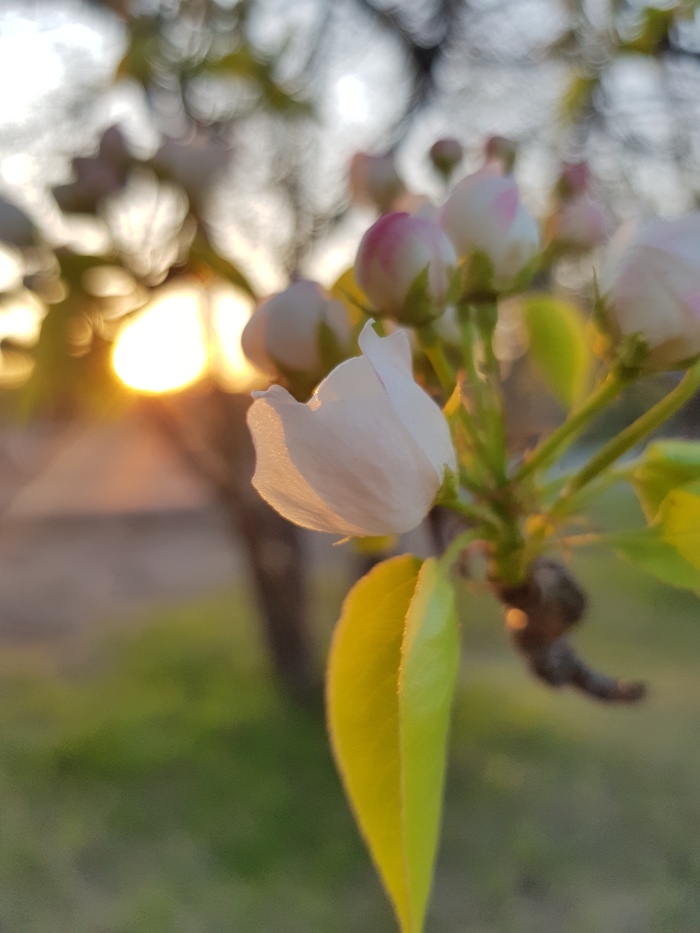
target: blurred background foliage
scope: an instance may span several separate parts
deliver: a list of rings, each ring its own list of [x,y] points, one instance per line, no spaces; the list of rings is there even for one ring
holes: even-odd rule
[[[304,275],[330,286],[351,264],[357,239],[376,214],[371,206],[351,203],[347,166],[357,150],[392,155],[409,190],[440,199],[444,184],[426,157],[435,138],[455,135],[465,147],[465,172],[481,164],[485,137],[500,134],[518,143],[517,175],[528,204],[539,217],[549,214],[563,162],[587,162],[592,194],[607,207],[609,226],[639,213],[672,216],[697,207],[700,190],[700,21],[695,1],[648,4],[640,0],[271,0],[5,0],[0,14],[0,312],[0,403],[3,420],[33,425],[120,417],[135,404],[210,489],[248,558],[262,626],[241,588],[149,621],[135,638],[118,637],[85,670],[27,672],[9,651],[2,686],[0,799],[5,817],[0,842],[0,926],[11,931],[287,931],[390,930],[392,923],[342,801],[315,705],[323,649],[341,590],[320,594],[305,557],[305,541],[257,500],[248,483],[253,461],[244,423],[247,393],[257,378],[236,357],[239,332],[255,300]],[[663,592],[626,571],[593,560],[583,568],[606,621],[624,612],[614,628],[590,636],[602,659],[648,672],[662,696],[641,721],[579,706],[529,685],[501,644],[493,616],[479,604],[467,613],[465,684],[458,709],[444,848],[430,930],[688,931],[698,921],[700,872],[692,830],[697,812],[696,609],[688,598]],[[204,345],[198,379],[176,395],[136,398],[114,377],[114,340],[164,289],[197,290],[196,323],[184,338]],[[578,297],[591,279],[591,257],[570,256],[553,266],[550,283],[563,297]],[[153,372],[175,351],[172,304],[144,351]],[[280,685],[306,708],[287,706],[269,686],[263,655],[270,657]],[[512,397],[526,398],[533,387],[517,373]]]

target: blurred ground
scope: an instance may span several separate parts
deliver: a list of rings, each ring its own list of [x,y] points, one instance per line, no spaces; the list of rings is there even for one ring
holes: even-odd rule
[[[321,716],[290,709],[273,690],[248,592],[239,582],[241,565],[202,490],[137,432],[114,441],[111,429],[103,436],[76,435],[69,445],[40,437],[33,455],[4,457],[0,469],[18,474],[14,493],[4,484],[0,563],[0,932],[15,933],[395,933],[395,924],[352,822],[330,756]],[[635,709],[612,708],[533,684],[505,641],[496,606],[484,595],[465,594],[462,631],[463,665],[453,727],[444,830],[427,933],[694,933],[700,930],[700,859],[696,840],[700,818],[700,615],[696,598],[658,586],[605,554],[579,556],[576,566],[592,597],[591,614],[576,639],[583,655],[606,671],[651,682],[649,701]],[[336,557],[316,578],[313,626],[321,655],[337,615],[347,576]],[[615,494],[599,511],[626,524],[634,512]]]
[[[72,427],[58,431],[7,432],[1,441],[4,455],[0,461],[0,507],[4,511],[0,525],[0,638],[14,640],[64,638],[100,621],[166,599],[174,601],[229,583],[240,574],[241,560],[206,489],[181,465],[164,442],[135,414],[121,421]]]
[[[250,605],[240,589],[141,616],[139,625],[104,630],[80,664],[58,673],[49,654],[36,650],[33,658],[0,647],[0,930],[11,933],[396,933],[396,927],[351,820],[332,764],[321,717],[295,711],[281,702],[270,684]],[[620,675],[644,677],[652,683],[650,700],[635,709],[610,708],[533,684],[505,643],[495,607],[482,598],[466,600],[463,624],[464,659],[452,739],[443,836],[427,933],[693,933],[700,927],[700,861],[697,847],[700,771],[700,629],[696,600],[651,584],[623,565],[591,556],[578,566],[593,595],[593,612],[578,641],[588,659]],[[337,613],[343,586],[326,575],[319,581],[315,630],[323,644]]]
[[[76,643],[100,622],[165,602],[172,603],[230,585],[245,573],[245,558],[232,538],[208,488],[189,471],[137,410],[122,420],[71,427],[58,432],[36,427],[28,432],[7,430],[0,438],[0,640],[17,642],[55,640]],[[333,536],[307,534],[306,547],[315,560],[338,565],[349,559],[349,548],[332,547]],[[414,533],[410,546],[424,548],[426,543]]]

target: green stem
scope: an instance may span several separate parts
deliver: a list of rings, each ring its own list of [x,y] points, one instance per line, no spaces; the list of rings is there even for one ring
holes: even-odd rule
[[[443,347],[436,338],[433,329],[427,326],[422,328],[417,328],[416,332],[421,346],[437,377],[445,396],[449,398],[455,389],[456,381],[456,375],[450,362],[445,354]],[[470,416],[463,403],[460,401],[459,418],[473,444],[477,445],[479,440]],[[481,490],[481,484],[476,476],[471,475],[470,471],[463,467],[463,473],[467,486],[473,491]]]
[[[631,382],[633,378],[620,371],[613,370],[592,394],[579,410],[571,414],[568,419],[536,448],[531,455],[515,474],[512,481],[518,483],[539,469],[547,467],[579,436],[593,417],[601,410],[627,385]]]
[[[463,550],[470,544],[479,539],[476,530],[470,530],[457,536],[448,546],[439,560],[445,568],[449,572],[458,559]]]
[[[489,527],[493,529],[497,529],[501,526],[498,518],[487,508],[475,504],[462,502],[457,499],[440,503],[443,507],[454,511],[483,527]]]
[[[469,308],[459,310],[460,329],[462,338],[463,357],[467,376],[472,393],[474,403],[475,415],[479,428],[484,429],[485,408],[483,394],[483,381],[476,365],[475,358],[475,329],[470,317]]]
[[[475,313],[470,306],[462,306],[458,311],[462,340],[463,358],[474,406],[474,413],[470,435],[477,454],[490,471],[498,486],[505,483],[505,435],[501,417],[494,411],[492,399],[493,391],[487,380],[479,373],[475,359],[476,338],[478,333],[473,320]],[[488,362],[489,352],[484,346],[485,356]],[[490,344],[491,355],[493,362],[492,346]],[[502,443],[498,438],[503,437]]]
[[[437,342],[431,343],[421,337],[421,346],[433,369],[447,398],[449,397],[454,389],[456,381],[456,377],[451,365],[445,354],[441,345]]]
[[[700,385],[700,361],[698,361],[687,372],[680,384],[664,398],[605,445],[571,481],[562,493],[561,503],[578,492],[621,456],[636,445],[659,427],[694,395]]]
[[[487,400],[485,411],[487,419],[487,440],[491,452],[495,478],[500,486],[506,483],[507,452],[507,442],[503,398],[500,380],[499,365],[494,349],[493,340],[498,313],[496,304],[490,304],[477,307],[477,320],[483,348],[486,377],[485,385]]]

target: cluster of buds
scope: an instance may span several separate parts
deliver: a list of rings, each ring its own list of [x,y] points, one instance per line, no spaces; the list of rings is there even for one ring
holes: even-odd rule
[[[493,159],[482,169],[457,183],[433,219],[396,213],[383,216],[366,233],[360,245],[355,266],[356,277],[379,316],[390,316],[403,323],[419,325],[442,314],[448,305],[471,293],[496,294],[518,288],[529,279],[540,248],[540,236],[538,224],[521,202],[518,186],[513,177],[503,173],[501,163]]]
[[[392,534],[409,530],[421,522],[438,496],[444,498],[453,487],[458,460],[443,414],[413,378],[410,343],[404,332],[381,338],[368,323],[359,338],[360,356],[355,358],[348,310],[313,283],[303,280],[261,303],[243,333],[243,351],[258,367],[282,384],[256,396],[249,419],[259,457],[254,485],[284,516],[307,528],[350,535]],[[481,169],[457,182],[432,217],[398,211],[381,216],[364,234],[357,253],[353,276],[369,302],[368,314],[414,328],[421,341],[438,339],[431,324],[449,307],[468,315],[473,307],[490,307],[494,321],[499,297],[524,290],[541,255],[540,227],[522,203],[515,178],[511,175],[513,148],[496,138]],[[611,359],[640,374],[651,369],[682,367],[700,354],[700,213],[675,221],[655,221],[641,228],[624,227],[611,241],[599,276],[598,320],[607,333]],[[588,172],[582,165],[566,167],[556,189],[564,207],[578,211],[587,205]],[[387,163],[364,155],[353,163],[356,183],[360,167],[387,182],[382,198],[397,189]],[[592,245],[591,229],[584,226],[582,238]],[[507,477],[506,459],[496,470]]]

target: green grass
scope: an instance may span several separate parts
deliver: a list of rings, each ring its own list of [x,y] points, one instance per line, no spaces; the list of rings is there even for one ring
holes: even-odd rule
[[[249,605],[234,592],[162,613],[97,643],[84,666],[60,675],[9,654],[0,655],[0,929],[5,933],[388,933],[396,929],[342,797],[320,718],[286,707],[270,685]],[[454,725],[443,838],[428,933],[694,933],[700,929],[700,676],[700,607],[693,597],[658,587],[624,564],[596,555],[577,560],[577,569],[593,595],[590,616],[576,640],[586,658],[606,671],[650,681],[650,699],[635,709],[604,707],[569,693],[549,691],[531,681],[506,643],[495,606],[483,596],[466,600],[463,623],[464,663]],[[319,637],[323,641],[341,595],[340,587],[326,591]]]

